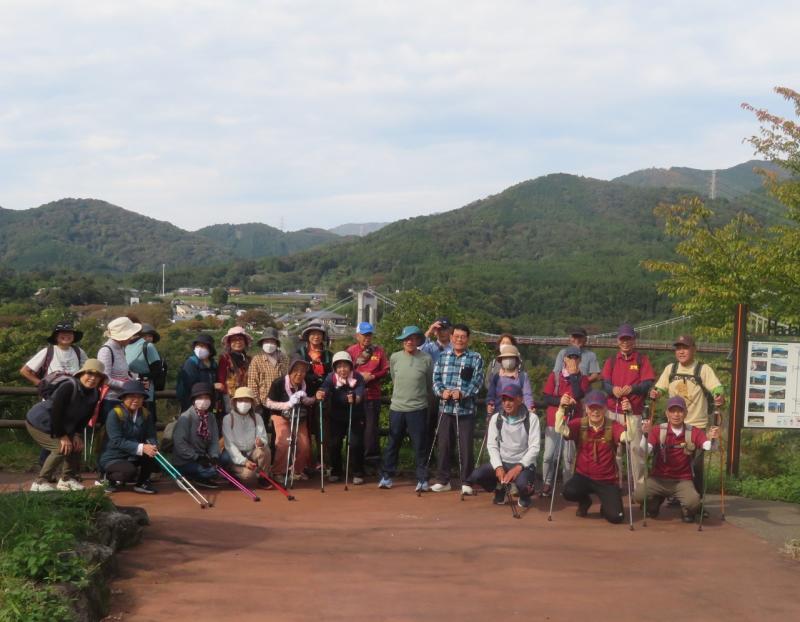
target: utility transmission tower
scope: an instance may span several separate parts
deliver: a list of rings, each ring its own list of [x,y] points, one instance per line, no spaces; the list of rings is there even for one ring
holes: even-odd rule
[[[711,175],[710,196],[711,200],[716,199],[717,185],[717,170],[713,170]]]

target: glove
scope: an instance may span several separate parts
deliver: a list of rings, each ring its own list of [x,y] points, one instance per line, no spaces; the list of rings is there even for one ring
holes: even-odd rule
[[[300,400],[297,393],[294,393],[289,399],[289,404],[293,407],[297,405]]]
[[[300,391],[295,392],[292,397],[296,397],[298,402],[303,398],[306,398],[307,396],[306,392],[302,390],[298,390]]]

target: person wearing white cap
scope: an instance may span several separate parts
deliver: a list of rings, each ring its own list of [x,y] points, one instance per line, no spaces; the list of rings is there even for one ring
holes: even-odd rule
[[[335,482],[342,477],[342,446],[344,441],[348,439],[348,425],[350,428],[351,458],[353,462],[353,484],[358,485],[364,482],[363,440],[364,432],[364,417],[363,402],[365,386],[363,376],[359,373],[353,371],[353,363],[348,352],[340,351],[333,355],[333,372],[327,375],[316,395],[317,400],[321,401],[330,395],[330,407],[331,472],[330,481]]]
[[[259,471],[268,471],[271,460],[271,456],[268,444],[268,439],[263,419],[254,409],[255,403],[255,393],[247,387],[241,387],[235,390],[232,400],[232,410],[223,418],[222,431],[225,441],[225,450],[230,458],[232,474],[244,482],[255,479]]]
[[[127,361],[125,347],[142,329],[142,325],[134,322],[124,316],[115,319],[108,323],[104,336],[108,339],[98,350],[97,359],[102,362],[106,370],[108,391],[106,400],[114,400],[117,404],[120,392],[125,382],[132,379]]]
[[[347,348],[355,367],[355,371],[359,372],[363,377],[365,382],[365,394],[363,403],[365,420],[364,435],[364,461],[377,470],[380,466],[380,436],[379,421],[382,395],[381,384],[383,380],[389,373],[389,360],[383,348],[373,342],[374,327],[368,322],[360,322],[357,328],[356,335],[357,343]]]

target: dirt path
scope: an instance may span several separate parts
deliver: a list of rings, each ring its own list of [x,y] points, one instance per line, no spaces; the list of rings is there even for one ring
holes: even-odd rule
[[[129,492],[114,494],[115,503],[143,505],[153,520],[142,545],[121,555],[111,619],[129,621],[278,620],[282,621],[479,620],[575,620],[588,614],[592,620],[791,620],[800,616],[796,595],[800,565],[776,553],[776,547],[729,523],[720,523],[716,511],[702,532],[681,523],[672,509],[631,533],[627,525],[613,526],[598,518],[596,505],[589,519],[576,519],[573,506],[557,504],[553,522],[547,523],[544,500],[515,521],[508,507],[494,507],[488,493],[460,502],[454,493],[415,497],[410,484],[402,483],[390,491],[377,490],[373,484],[343,492],[341,484],[331,485],[324,495],[314,488],[297,489],[297,502],[288,502],[275,491],[262,493],[262,502],[256,504],[229,488],[216,495],[216,507],[204,511],[168,483],[160,483],[161,494],[149,498]]]

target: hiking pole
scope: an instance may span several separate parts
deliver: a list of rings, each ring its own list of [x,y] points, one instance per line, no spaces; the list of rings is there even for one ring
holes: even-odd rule
[[[286,450],[286,472],[283,479],[283,484],[285,487],[289,487],[289,474],[291,471],[292,477],[291,483],[294,485],[294,462],[292,459],[292,448],[296,444],[295,416],[297,412],[297,406],[292,406],[292,415],[289,415],[289,438],[287,439],[289,442],[289,446]],[[290,472],[289,465],[293,465]]]
[[[346,456],[345,477],[345,481],[344,490],[348,491],[349,466],[350,460],[351,434],[352,416],[353,406],[352,401],[349,405],[348,427],[347,438],[347,449]],[[352,391],[349,396],[352,397]]]
[[[288,501],[294,501],[295,499],[294,495],[290,494],[285,488],[281,486],[274,480],[262,469],[258,469],[258,474],[268,482],[274,486],[278,491],[286,497]]]
[[[512,514],[514,519],[520,519],[521,517],[511,494],[511,483],[505,483],[504,486],[506,494],[506,498],[511,508]]]
[[[220,475],[231,483],[235,487],[251,498],[254,502],[258,502],[261,500],[259,496],[240,482],[236,478],[221,467],[217,465],[216,470]]]
[[[724,451],[723,451],[721,440],[718,443],[720,470],[720,492],[721,514],[721,521],[725,521],[725,472],[726,468]],[[722,415],[719,408],[715,408],[714,416],[717,427],[721,428],[722,420]]]
[[[200,505],[201,509],[208,507],[213,507],[213,503],[208,501],[161,453],[157,452],[154,457],[156,461],[168,475],[174,479],[177,486],[188,493],[192,499]]]
[[[642,527],[647,527],[647,493],[648,471],[648,443],[645,439],[645,445],[643,465],[643,474],[644,478],[643,487],[643,494],[644,494],[642,507],[643,519]],[[654,416],[654,410],[655,402],[648,398],[645,405],[644,412],[647,412],[649,416],[648,420],[652,423]]]
[[[324,484],[324,474],[325,470],[324,459],[324,435],[323,406],[322,401],[319,401],[319,433],[320,455],[320,492],[325,493]]]
[[[563,435],[559,434],[560,438],[557,453],[557,458],[555,471],[553,481],[553,486],[550,492],[551,500],[549,508],[548,521],[552,523],[552,517],[554,502],[556,495],[557,482],[559,473],[560,461],[564,439]]]
[[[461,486],[460,499],[462,501],[464,501],[464,496],[463,487],[464,483],[462,467],[461,451],[460,446],[461,442],[459,422],[460,418],[458,414],[454,414],[456,423],[456,436],[457,454],[459,473],[459,481]]]
[[[444,413],[443,402],[441,399],[439,402],[439,414],[436,428],[426,464],[426,472],[428,471],[433,452],[443,416]]]
[[[630,438],[626,438],[626,458],[627,462],[626,467],[627,482],[628,486],[629,506],[629,519],[630,531],[634,531],[633,518],[633,497],[632,474],[632,462],[633,450]],[[629,425],[629,417],[628,412],[632,418],[632,412],[630,410],[622,412],[625,420],[626,429],[630,435],[632,426]]]
[[[708,474],[712,460],[712,453],[710,450],[706,466],[704,463],[703,476],[703,491],[701,500],[700,517],[698,527],[698,531],[702,531],[702,527],[705,511],[705,502],[707,490]],[[705,463],[705,457],[703,459]]]

